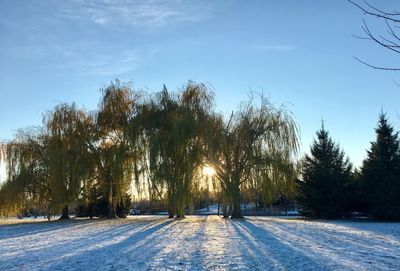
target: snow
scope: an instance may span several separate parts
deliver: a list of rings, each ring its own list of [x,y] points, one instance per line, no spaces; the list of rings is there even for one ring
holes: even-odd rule
[[[0,225],[0,270],[191,270],[379,270],[398,270],[400,263],[400,223],[357,222],[351,221],[309,221],[297,219],[270,217],[251,217],[244,220],[225,220],[215,216],[191,216],[182,220],[169,220],[161,216],[134,216],[127,219],[115,220],[86,220],[75,219],[63,222],[54,221],[50,222],[41,221],[25,223],[17,223],[18,221],[3,221]]]
[[[218,213],[218,204],[211,204],[213,205],[209,205],[209,207],[207,211],[207,207],[199,209],[196,210],[196,213],[205,215],[216,214]],[[220,210],[220,213],[222,213],[222,210]]]

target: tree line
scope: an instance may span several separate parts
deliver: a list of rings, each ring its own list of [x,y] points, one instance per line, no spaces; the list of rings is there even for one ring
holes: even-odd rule
[[[14,139],[3,146],[1,158],[7,165],[7,180],[0,186],[0,216],[16,214],[22,210],[32,206],[47,210],[48,215],[61,213],[61,219],[69,218],[70,206],[78,203],[86,208],[88,216],[94,216],[94,207],[102,206],[100,215],[110,218],[123,216],[120,211],[128,206],[133,186],[138,192],[147,191],[149,200],[163,203],[170,217],[184,217],[186,210],[193,202],[204,179],[201,168],[211,165],[215,170],[213,191],[222,205],[224,217],[242,218],[241,203],[244,193],[251,194],[252,200],[270,204],[281,197],[291,197],[295,185],[296,165],[294,158],[298,150],[298,130],[292,114],[283,106],[277,107],[262,95],[252,93],[248,101],[243,103],[227,118],[215,112],[214,93],[207,85],[190,82],[178,91],[171,92],[164,86],[161,92],[155,94],[133,90],[130,85],[117,80],[101,90],[101,98],[96,110],[92,111],[77,107],[74,103],[61,103],[44,114],[42,126],[19,130]]]
[[[303,215],[315,218],[339,218],[357,216],[366,216],[382,219],[400,219],[400,145],[398,134],[383,113],[379,116],[376,137],[360,169],[354,168],[343,151],[331,138],[324,126],[319,130],[308,154],[298,161],[299,131],[291,112],[283,106],[276,106],[262,95],[254,93],[227,117],[215,112],[214,92],[204,84],[189,82],[182,89],[172,92],[165,87],[158,94],[132,90],[131,85],[117,80],[101,90],[101,97],[97,109],[92,111],[77,107],[74,103],[61,103],[45,113],[42,126],[19,130],[14,139],[1,148],[0,157],[7,165],[7,179],[0,187],[0,216],[16,215],[22,210],[33,207],[47,210],[48,215],[61,213],[61,219],[69,218],[70,206],[79,205],[84,211],[84,216],[123,217],[125,208],[129,208],[133,188],[150,202],[159,204],[168,211],[168,217],[184,217],[188,209],[203,199],[210,199],[210,193],[222,208],[223,217],[243,218],[241,203],[255,202],[256,207],[293,202],[297,203]],[[203,173],[203,167],[212,167],[215,172],[209,192],[209,179]]]

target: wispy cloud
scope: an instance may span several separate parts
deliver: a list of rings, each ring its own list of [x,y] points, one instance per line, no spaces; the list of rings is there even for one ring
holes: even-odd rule
[[[200,20],[208,16],[212,9],[210,4],[207,4],[201,1],[195,2],[187,2],[176,0],[169,1],[157,0],[151,0],[147,1],[143,0],[136,1],[122,0],[72,0],[74,1],[64,2],[60,7],[60,11],[59,15],[64,18],[75,20],[85,20],[102,26],[109,25],[128,25],[139,26],[158,27],[177,22],[194,21]]]
[[[96,48],[94,44],[81,42],[68,46],[60,45],[54,47],[55,52],[59,57],[61,61],[57,66],[57,68],[64,69],[83,75],[90,75],[109,76],[111,75],[117,77],[134,71],[137,66],[137,59],[138,54],[136,50],[130,49],[125,49],[111,48],[108,50],[103,50]]]

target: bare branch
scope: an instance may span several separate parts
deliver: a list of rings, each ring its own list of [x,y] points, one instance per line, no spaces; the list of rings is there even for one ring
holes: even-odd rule
[[[400,21],[400,19],[394,18],[392,17],[395,16],[400,16],[400,13],[397,12],[391,13],[384,12],[377,9],[373,7],[366,1],[364,1],[368,7],[372,8],[376,12],[368,10],[359,4],[351,0],[346,0],[349,2],[354,5],[358,8],[364,12],[364,14],[374,16],[374,17],[383,19],[394,22],[399,23]]]
[[[377,39],[371,32],[368,26],[365,21],[366,20],[363,20],[363,24],[362,28],[367,36],[376,43],[382,46],[383,47],[388,49],[394,52],[399,53],[400,53],[400,50],[393,48],[395,47],[391,45]]]
[[[383,11],[375,7],[370,4],[369,3],[368,1],[364,0],[364,3],[369,7],[379,13],[383,14],[387,16],[400,16],[400,13],[398,12],[389,13],[385,11]]]
[[[356,57],[353,58],[355,59],[361,63],[365,65],[374,69],[380,70],[395,71],[400,71],[400,68],[393,68],[381,67],[372,65],[365,62]]]

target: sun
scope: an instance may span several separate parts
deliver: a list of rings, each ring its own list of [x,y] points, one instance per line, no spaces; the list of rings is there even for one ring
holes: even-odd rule
[[[210,177],[214,175],[215,175],[216,172],[214,168],[209,166],[205,166],[204,168],[203,166],[203,174],[204,174]]]

